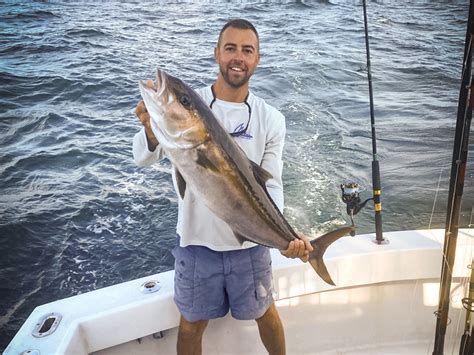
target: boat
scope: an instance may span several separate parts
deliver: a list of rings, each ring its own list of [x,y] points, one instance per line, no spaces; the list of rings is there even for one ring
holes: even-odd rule
[[[274,297],[284,325],[288,354],[428,354],[434,349],[434,354],[472,354],[473,327],[470,321],[474,294],[474,279],[472,275],[474,251],[474,228],[458,229],[455,218],[454,223],[448,222],[446,229],[416,230],[384,232],[384,244],[375,233],[343,238],[335,242],[325,253],[326,265],[336,285],[329,285],[317,277],[310,266],[299,261],[285,258],[272,249],[272,261],[274,280]],[[172,270],[38,306],[31,314],[5,350],[4,355],[20,354],[25,355],[58,354],[76,355],[89,354],[111,355],[122,354],[175,354],[179,313],[174,303],[174,271]],[[266,351],[259,338],[255,321],[237,321],[228,316],[211,322],[203,337],[203,354],[262,354]],[[470,45],[466,45],[465,63],[469,69],[464,71],[469,81],[461,90],[470,91]],[[472,0],[471,2],[469,24],[474,22]],[[454,252],[448,254],[448,245],[454,241]],[[453,159],[453,166],[460,167],[459,160]],[[453,184],[451,189],[455,197],[457,190]]]
[[[272,251],[276,303],[284,325],[288,354],[427,354],[432,347],[439,291],[439,274],[443,252],[444,229],[385,232],[388,244],[374,244],[375,233],[343,238],[332,245],[325,257],[327,266],[337,286],[330,286],[317,277],[310,266],[299,261],[282,257],[278,252]],[[17,354],[31,355],[58,354],[72,355],[89,354],[113,355],[120,354],[171,354],[175,352],[179,313],[173,301],[173,284],[174,270],[89,292],[37,307],[20,329],[5,351],[4,355]],[[265,350],[259,338],[256,321],[237,321],[229,316],[211,322],[203,337],[203,354],[264,354]],[[453,287],[451,293],[450,321],[446,339],[447,353],[458,354],[465,313],[462,303],[468,289],[471,263],[474,249],[474,229],[460,229],[456,259],[453,271]]]

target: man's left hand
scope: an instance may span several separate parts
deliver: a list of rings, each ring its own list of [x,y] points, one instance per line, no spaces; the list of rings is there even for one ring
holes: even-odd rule
[[[300,258],[303,262],[307,262],[309,258],[309,254],[313,249],[308,238],[301,232],[296,232],[301,239],[295,239],[289,243],[288,249],[284,250],[280,250],[280,253],[284,256],[290,258]]]

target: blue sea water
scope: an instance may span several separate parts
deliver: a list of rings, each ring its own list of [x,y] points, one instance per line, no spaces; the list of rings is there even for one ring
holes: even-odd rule
[[[147,169],[135,167],[131,151],[131,139],[140,126],[132,111],[140,98],[137,81],[152,77],[157,66],[197,87],[213,83],[217,70],[212,54],[219,30],[229,18],[248,18],[259,30],[261,41],[261,63],[251,82],[252,90],[284,113],[287,120],[287,138],[284,155],[285,217],[297,228],[314,237],[349,221],[340,198],[340,183],[354,180],[365,188],[361,197],[370,198],[372,150],[361,1],[325,1],[243,2],[32,2],[0,1],[0,349],[4,348],[36,305],[173,268],[170,250],[174,242],[178,202],[170,178],[171,167],[168,161]],[[368,10],[378,150],[381,167],[384,230],[396,230],[444,227],[448,183],[463,54],[468,5],[467,1],[369,1]],[[474,169],[469,161],[460,225],[465,227],[473,223]],[[360,233],[373,232],[373,212],[367,208],[356,217]]]

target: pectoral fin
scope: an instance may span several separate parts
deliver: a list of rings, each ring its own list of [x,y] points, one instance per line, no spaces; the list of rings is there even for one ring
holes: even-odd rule
[[[206,169],[212,171],[216,173],[219,172],[219,168],[208,158],[204,151],[200,150],[198,150],[197,153],[197,158],[196,163]]]
[[[250,240],[241,234],[237,232],[234,232],[234,235],[238,241],[241,245],[246,241],[250,241]]]
[[[178,191],[181,198],[181,199],[185,199],[184,198],[186,187],[186,183],[183,177],[179,171],[175,168],[175,176],[178,187]]]

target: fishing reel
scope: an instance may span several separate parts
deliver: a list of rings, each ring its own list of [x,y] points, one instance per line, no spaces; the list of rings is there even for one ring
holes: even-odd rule
[[[355,225],[354,220],[354,216],[370,201],[374,198],[370,198],[361,203],[361,199],[359,195],[359,184],[352,182],[348,182],[350,183],[345,183],[340,185],[342,193],[342,200],[346,205],[346,210],[351,219],[352,225],[353,226]],[[351,236],[355,236],[355,231],[351,232]]]

